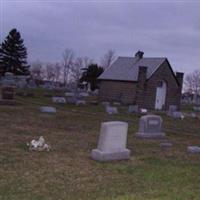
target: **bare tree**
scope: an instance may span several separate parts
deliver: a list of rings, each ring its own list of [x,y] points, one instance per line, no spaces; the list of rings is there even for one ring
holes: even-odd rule
[[[36,79],[40,80],[44,79],[44,74],[43,63],[41,61],[37,60],[35,61],[31,64],[31,69],[30,67],[31,76],[34,78],[32,79]]]
[[[108,50],[102,58],[101,61],[101,66],[105,69],[106,69],[111,66],[111,65],[116,58],[115,53],[116,52],[112,50]]]
[[[49,81],[54,81],[55,77],[55,68],[54,64],[48,63],[45,65],[46,79]]]
[[[63,74],[64,84],[66,85],[68,83],[69,77],[70,69],[73,63],[74,55],[73,51],[70,49],[65,49],[65,51],[63,53],[63,59],[62,63],[63,67]]]
[[[77,57],[71,69],[71,73],[72,77],[76,84],[77,86],[78,84],[82,74],[82,70],[80,69],[84,68],[85,62],[84,63],[84,58],[79,57],[78,59]]]
[[[56,63],[54,67],[55,67],[55,80],[54,81],[58,82],[60,80],[61,72],[61,65],[58,63]]]
[[[194,72],[187,75],[185,79],[185,82],[186,90],[192,92],[195,96],[200,95],[200,70],[195,70]]]

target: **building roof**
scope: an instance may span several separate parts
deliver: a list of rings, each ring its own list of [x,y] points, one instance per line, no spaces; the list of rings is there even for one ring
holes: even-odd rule
[[[167,59],[163,57],[161,58],[150,58],[146,57],[138,59],[140,58],[137,57],[118,57],[116,61],[107,69],[103,72],[99,78],[100,79],[126,81],[137,81],[138,79],[139,66],[146,66],[147,68],[147,79],[151,77],[151,76],[160,66],[160,65]]]

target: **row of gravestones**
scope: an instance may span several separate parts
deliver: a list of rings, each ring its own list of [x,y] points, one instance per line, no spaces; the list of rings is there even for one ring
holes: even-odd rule
[[[62,97],[52,97],[52,101],[53,103],[66,104],[64,103],[79,105],[86,105],[86,101],[81,97],[78,97],[75,96],[71,97],[66,97],[68,98]]]
[[[113,121],[109,122],[103,122],[101,125],[100,135],[99,138],[97,148],[92,150],[91,154],[91,158],[98,161],[103,161],[118,160],[129,159],[130,157],[131,152],[130,150],[126,148],[127,141],[128,123],[119,121]],[[136,134],[137,137],[144,138],[152,138],[150,139],[164,138],[165,134],[162,130],[162,119],[160,116],[154,115],[148,115],[141,117],[139,123],[139,129],[137,133]],[[187,149],[189,153],[200,153],[200,147],[196,146],[188,146],[188,148]],[[170,143],[162,143],[159,145],[163,148],[168,148],[172,146],[172,144]]]
[[[170,105],[169,108],[168,112],[167,110],[167,115],[174,118],[184,119],[186,117],[184,116],[195,118],[197,118],[197,114],[193,112],[189,113],[183,113],[179,111],[177,111],[177,106],[175,105]],[[139,106],[137,105],[129,105],[128,109],[128,113],[130,114],[132,113],[147,114],[147,109],[143,108],[139,108]],[[103,104],[106,108],[106,112],[109,114],[118,114],[118,108],[114,106],[110,106],[110,103],[108,102],[102,102],[102,106]],[[196,110],[198,110],[198,107],[196,107]]]

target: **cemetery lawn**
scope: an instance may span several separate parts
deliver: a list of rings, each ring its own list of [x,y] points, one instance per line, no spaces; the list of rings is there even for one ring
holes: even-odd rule
[[[187,145],[200,145],[200,119],[195,119],[187,118],[183,120],[176,119],[172,119],[161,114],[164,120],[164,131],[167,135],[167,139],[163,140],[145,140],[136,138],[135,133],[138,127],[139,116],[126,114],[126,108],[120,108],[120,114],[115,116],[108,116],[104,111],[103,106],[97,106],[91,105],[79,107],[71,105],[57,105],[51,103],[51,98],[43,97],[42,92],[38,92],[35,97],[17,97],[17,106],[0,106],[0,200],[93,200],[200,200],[200,155],[191,155],[186,152]],[[120,120],[129,122],[128,144],[127,146],[132,152],[131,159],[127,161],[117,161],[105,163],[100,163],[90,159],[90,153],[92,149],[96,148],[100,129],[100,122],[110,120]],[[46,140],[46,142],[52,146],[52,151],[48,152],[30,152],[25,144],[33,139],[37,139],[42,134]],[[38,112],[41,105],[54,105],[57,109],[57,114],[46,114]],[[173,147],[169,150],[162,150],[159,145],[162,141],[167,141],[173,143]]]

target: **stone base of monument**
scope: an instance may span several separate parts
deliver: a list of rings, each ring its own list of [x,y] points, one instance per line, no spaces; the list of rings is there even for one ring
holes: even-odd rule
[[[161,132],[162,133],[145,133],[137,132],[136,135],[137,137],[147,139],[161,139],[166,137],[165,133]]]
[[[109,122],[105,122],[101,123],[101,127],[99,139],[97,148],[92,150],[91,154],[91,158],[98,161],[107,161],[118,160],[129,159],[130,157],[130,150],[126,148],[127,139],[128,123],[119,121],[111,121]]]
[[[0,105],[16,105],[16,101],[13,99],[0,99]]]
[[[139,125],[139,129],[135,136],[137,136],[141,138],[150,139],[154,139],[158,138],[159,139],[165,137],[165,133],[163,132],[162,131],[162,118],[160,116],[154,115],[145,115],[140,118]]]
[[[122,150],[124,151],[114,152],[103,152],[97,149],[93,149],[91,154],[91,158],[97,161],[101,161],[102,162],[106,161],[119,160],[125,160],[130,158],[130,153],[132,152],[128,149]]]

